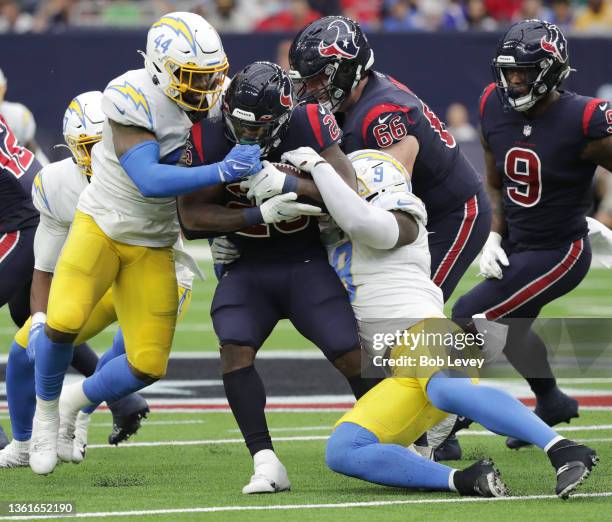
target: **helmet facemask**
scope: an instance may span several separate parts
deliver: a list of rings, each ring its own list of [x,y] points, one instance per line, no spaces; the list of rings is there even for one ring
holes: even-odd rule
[[[74,160],[77,165],[87,176],[92,176],[91,157],[91,151],[94,145],[99,142],[102,138],[101,134],[89,136],[87,135],[82,135],[78,137],[70,136],[65,136],[66,143],[72,154]]]
[[[206,112],[215,104],[222,92],[225,79],[228,68],[228,62],[208,67],[200,67],[188,64],[180,64],[171,59],[165,61],[164,66],[170,77],[170,83],[164,92],[184,109],[191,111]]]
[[[233,114],[230,114],[228,108],[224,106],[223,112],[227,131],[226,134],[230,141],[239,144],[256,144],[260,146],[261,152],[261,156],[264,157],[274,148],[278,146],[287,127],[291,116],[291,111],[274,119],[270,119],[263,121],[255,121],[254,114],[238,109],[234,109]]]

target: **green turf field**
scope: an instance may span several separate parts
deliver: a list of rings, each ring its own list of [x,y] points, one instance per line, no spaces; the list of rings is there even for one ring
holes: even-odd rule
[[[211,263],[202,263],[201,266],[207,277],[205,282],[196,282],[190,307],[182,322],[177,327],[173,350],[178,351],[186,351],[217,350],[217,343],[209,313],[210,304],[216,283]],[[576,290],[545,307],[542,315],[549,317],[612,317],[612,271],[601,269],[592,269]],[[288,321],[283,321],[277,327],[263,348],[282,350],[316,349],[311,343],[296,332]],[[0,312],[0,353],[7,353],[15,329],[5,307]],[[476,276],[477,270],[474,266],[462,280],[446,307],[449,313],[455,300],[477,284],[482,279]],[[91,342],[92,347],[102,351],[110,346],[116,328],[110,327]]]
[[[565,502],[554,497],[554,471],[543,454],[535,448],[512,452],[505,448],[503,438],[484,433],[482,427],[475,427],[461,437],[465,461],[454,463],[459,468],[487,455],[494,459],[511,490],[512,498],[493,501],[460,498],[453,494],[412,492],[368,484],[327,471],[324,462],[325,439],[340,412],[270,412],[268,417],[277,452],[288,468],[293,491],[272,496],[243,496],[240,491],[252,472],[250,459],[231,414],[216,412],[167,413],[153,412],[141,431],[129,444],[114,448],[104,444],[110,428],[110,414],[102,412],[95,415],[90,432],[90,452],[82,465],[62,465],[49,477],[34,476],[29,469],[0,470],[0,506],[7,501],[74,501],[81,516],[101,517],[103,513],[123,512],[124,516],[112,516],[113,520],[181,521],[186,520],[322,520],[511,520],[610,521],[612,507],[612,410],[585,410],[570,426],[566,436],[586,442],[598,451],[602,461],[591,477],[579,490],[580,495]],[[578,289],[548,306],[544,312],[548,317],[612,316],[612,272],[593,269]],[[209,281],[196,285],[191,307],[175,338],[175,349],[180,351],[217,350],[208,310],[215,282],[208,265],[204,265]],[[315,349],[287,324],[281,324],[268,342],[266,348],[281,350]],[[6,309],[0,312],[0,353],[7,353],[13,330]],[[612,393],[612,381],[599,379],[595,381],[562,381],[563,385]],[[474,269],[461,282],[452,300],[478,282]],[[107,348],[115,331],[112,327],[91,343],[98,349]],[[8,428],[7,414],[1,414],[0,422]]]

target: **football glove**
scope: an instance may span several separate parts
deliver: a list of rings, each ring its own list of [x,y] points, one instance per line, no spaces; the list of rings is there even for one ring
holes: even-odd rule
[[[278,195],[266,201],[259,207],[263,218],[264,222],[268,224],[294,219],[302,215],[313,215],[318,216],[323,215],[321,207],[296,202],[297,196],[296,192],[290,192]]]
[[[222,183],[226,183],[231,182],[237,179],[249,176],[261,170],[260,149],[258,145],[235,145],[232,149],[222,161],[218,163],[219,175]]]
[[[501,245],[501,235],[496,232],[490,232],[489,236],[482,250],[479,266],[480,270],[479,275],[480,275],[486,278],[493,278],[502,279],[503,275],[500,264],[506,267],[510,265],[506,254]]]
[[[290,163],[301,170],[311,173],[318,164],[325,163],[327,161],[310,147],[301,147],[292,151],[285,152],[280,158],[285,162]]]
[[[265,200],[283,192],[283,188],[286,178],[286,174],[282,172],[271,163],[267,161],[262,161],[263,169],[259,172],[241,183],[240,188],[244,191],[248,191],[246,195],[248,199],[255,199],[255,203],[259,206]]]
[[[215,237],[210,246],[213,262],[216,265],[220,264],[224,265],[232,263],[240,258],[240,253],[237,247],[225,236]]]

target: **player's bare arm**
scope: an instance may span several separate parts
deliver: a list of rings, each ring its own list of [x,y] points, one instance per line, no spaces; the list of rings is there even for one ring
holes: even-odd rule
[[[391,155],[401,162],[404,167],[406,168],[407,172],[412,173],[417,156],[419,152],[419,142],[414,136],[408,135],[400,141],[384,149],[385,152]]]
[[[49,295],[53,274],[48,272],[41,271],[34,268],[32,280],[30,299],[30,306],[31,316],[39,312],[46,313]]]
[[[505,222],[502,198],[502,178],[496,168],[494,156],[482,133],[480,137],[484,152],[486,173],[486,187],[492,209],[492,221],[491,230],[501,235],[504,233],[506,225]]]
[[[607,136],[607,137],[589,142],[582,154],[583,159],[591,160],[595,163],[603,167],[609,171],[612,171],[612,136]]]
[[[121,158],[125,153],[133,147],[139,144],[147,141],[156,140],[155,135],[146,129],[140,127],[123,125],[115,122],[109,119],[109,121],[113,135],[113,144],[117,158]]]

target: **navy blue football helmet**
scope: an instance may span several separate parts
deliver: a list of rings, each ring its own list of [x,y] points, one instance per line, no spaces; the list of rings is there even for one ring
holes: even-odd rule
[[[264,156],[273,148],[278,146],[287,127],[294,107],[292,82],[286,72],[279,66],[270,62],[258,61],[246,66],[234,76],[225,94],[222,107],[224,117],[227,136],[232,142],[246,144],[259,144]]]
[[[558,27],[548,22],[534,19],[521,21],[511,26],[499,42],[492,65],[498,90],[504,103],[508,107],[521,112],[527,110],[548,93],[556,90],[571,71],[566,38]],[[520,80],[512,81],[510,76],[520,73]]]
[[[327,16],[313,22],[299,32],[292,43],[289,51],[290,75],[296,88],[296,96],[299,101],[317,101],[332,112],[338,109],[343,101],[357,85],[374,63],[374,54],[358,23],[344,16]]]

